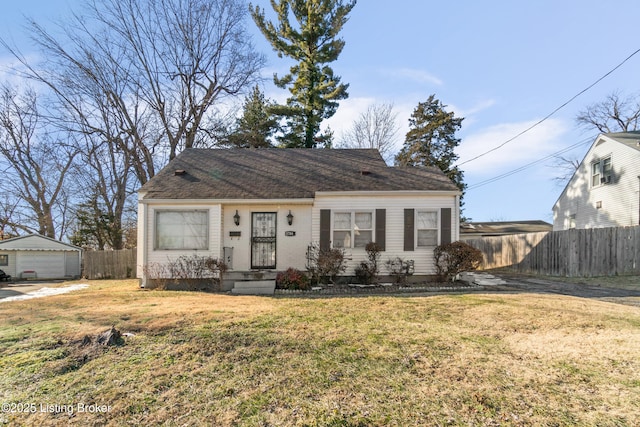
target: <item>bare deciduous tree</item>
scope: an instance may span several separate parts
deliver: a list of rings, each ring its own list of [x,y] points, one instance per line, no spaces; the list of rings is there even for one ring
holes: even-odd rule
[[[594,128],[603,133],[637,131],[640,119],[640,97],[635,95],[624,97],[619,92],[614,92],[606,97],[604,101],[587,106],[585,110],[581,111],[576,118],[577,123],[581,126],[590,129]]]
[[[344,133],[342,137],[341,146],[351,148],[377,148],[385,160],[390,160],[391,151],[395,145],[399,126],[397,120],[397,115],[393,110],[393,104],[371,104],[365,112],[361,113],[350,129]]]
[[[23,76],[45,86],[50,96],[48,114],[57,128],[77,134],[73,139],[82,152],[82,193],[78,202],[96,201],[101,211],[94,214],[111,218],[114,233],[122,232],[122,218],[133,190],[148,181],[164,163],[185,148],[212,144],[211,138],[219,132],[220,121],[216,114],[225,98],[237,95],[254,83],[264,62],[264,57],[256,52],[244,26],[249,11],[243,0],[146,0],[86,0],[87,12],[65,22],[55,34],[34,21],[29,22],[30,34],[46,59],[42,64],[33,64],[17,50],[4,41],[0,41],[20,62]],[[119,247],[122,238],[113,233],[108,246]]]
[[[0,154],[5,167],[5,178],[3,183],[15,205],[12,210],[14,217],[10,222],[15,229],[31,232],[35,231],[42,235],[53,238],[62,238],[65,232],[68,206],[65,188],[68,178],[68,173],[79,150],[63,142],[42,123],[43,119],[38,109],[37,96],[33,90],[26,90],[21,94],[6,85],[0,89]]]

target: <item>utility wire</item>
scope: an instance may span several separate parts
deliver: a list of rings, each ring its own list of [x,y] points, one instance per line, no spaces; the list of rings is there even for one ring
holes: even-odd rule
[[[584,145],[593,141],[596,136],[592,136],[584,139],[577,143],[567,147],[554,153],[548,155],[542,158],[529,163],[522,166],[518,168],[494,177],[469,186],[467,189],[469,190],[477,188],[486,185],[515,174],[535,165],[572,150],[580,146]]]
[[[460,166],[480,158],[490,153],[499,149],[523,135],[544,122],[560,110],[604,79],[614,72],[634,56],[640,52],[640,48],[626,58],[616,66],[598,79],[593,83],[572,97],[567,101],[558,107],[546,116],[526,129],[501,144],[485,152],[458,164],[455,166]]]

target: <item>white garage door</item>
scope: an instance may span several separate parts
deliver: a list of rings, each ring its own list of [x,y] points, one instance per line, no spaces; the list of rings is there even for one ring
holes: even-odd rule
[[[63,278],[65,275],[65,261],[64,252],[27,251],[23,251],[17,254],[16,271],[17,275],[24,271],[35,271],[38,278]]]

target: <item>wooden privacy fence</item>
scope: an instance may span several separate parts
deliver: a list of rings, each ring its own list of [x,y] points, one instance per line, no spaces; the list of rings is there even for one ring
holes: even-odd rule
[[[483,252],[484,260],[483,269],[510,267],[518,271],[540,274],[573,277],[581,277],[615,275],[640,275],[640,226],[630,227],[582,229],[561,231],[523,234],[469,240],[466,242]]]
[[[136,273],[136,249],[123,249],[125,250],[102,251],[88,251],[83,253],[83,276],[89,279],[122,279],[135,277]]]

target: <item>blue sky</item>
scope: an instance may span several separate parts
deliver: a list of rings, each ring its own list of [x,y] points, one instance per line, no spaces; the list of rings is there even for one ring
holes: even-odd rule
[[[459,136],[463,140],[458,151],[461,163],[502,144],[541,119],[611,70],[640,47],[637,19],[640,14],[640,3],[636,0],[615,0],[608,2],[590,0],[484,1],[432,2],[412,0],[359,0],[342,33],[346,46],[339,60],[332,64],[333,69],[349,87],[349,99],[343,101],[336,115],[328,122],[337,137],[372,103],[393,103],[401,129],[397,144],[402,145],[410,114],[417,104],[433,94],[459,116],[465,118]],[[628,95],[640,94],[640,54],[637,54],[616,71],[529,132],[489,154],[464,164],[465,180],[470,187],[516,169],[568,147],[585,142],[564,155],[581,159],[597,132],[576,128],[575,119],[578,112],[615,91]],[[558,173],[552,161],[544,161],[505,178],[468,190],[465,199],[465,215],[476,221],[541,219],[551,222],[551,207],[562,190],[552,179]],[[22,28],[24,14],[43,22],[64,17],[72,9],[77,9],[82,0],[23,0],[4,5],[0,21],[0,36],[14,40],[29,51],[28,37]],[[256,44],[267,56],[264,88],[268,97],[284,101],[288,93],[273,87],[269,80],[274,72],[285,73],[290,63],[276,56],[250,21]],[[269,16],[269,0],[257,0],[252,3],[266,8]],[[9,60],[5,53],[0,52],[0,62]]]

